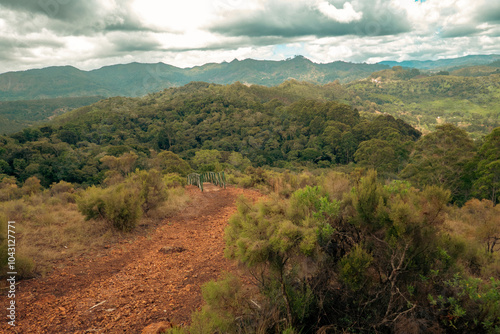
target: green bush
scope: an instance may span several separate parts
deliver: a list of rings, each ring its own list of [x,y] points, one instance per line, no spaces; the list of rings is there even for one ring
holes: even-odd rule
[[[142,205],[144,201],[140,194],[140,190],[136,187],[124,183],[111,188],[103,189],[99,187],[93,186],[84,191],[77,199],[78,210],[84,215],[86,220],[101,218],[111,222],[115,228],[125,231],[130,231],[135,227],[142,214]]]
[[[105,214],[105,203],[104,199],[106,192],[106,190],[96,186],[91,186],[84,191],[78,196],[77,201],[77,205],[79,210],[84,216],[86,220],[101,218],[104,218]]]
[[[134,174],[130,175],[126,182],[127,187],[138,189],[140,198],[142,202],[142,208],[145,213],[156,208],[167,199],[168,195],[166,186],[163,180],[163,176],[159,171],[152,169],[148,171],[142,170],[137,170]]]
[[[242,318],[241,316],[246,313],[245,306],[248,301],[241,284],[238,278],[231,274],[227,274],[224,279],[217,281],[210,281],[203,285],[202,290],[203,299],[206,303],[200,311],[195,312],[192,316],[192,322],[188,332],[192,333],[238,333],[239,322],[235,318]]]
[[[165,185],[167,188],[182,187],[186,185],[187,183],[186,177],[184,177],[177,173],[169,173],[163,176],[163,181]]]
[[[463,278],[457,274],[451,279],[445,282],[445,294],[436,296],[428,295],[430,303],[440,315],[441,321],[449,330],[472,333],[500,333],[500,281],[491,278],[488,283],[478,278]]]
[[[372,262],[374,258],[370,254],[359,245],[357,245],[340,261],[340,278],[351,290],[356,291],[360,290],[363,287],[367,280],[367,270]]]
[[[108,191],[104,197],[104,208],[105,218],[112,223],[115,228],[125,231],[129,231],[135,228],[142,214],[141,206],[143,202],[137,190],[124,184],[122,184]]]

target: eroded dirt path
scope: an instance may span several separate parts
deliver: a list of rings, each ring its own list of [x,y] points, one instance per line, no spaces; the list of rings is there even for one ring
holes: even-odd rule
[[[93,258],[87,257],[75,259],[46,277],[22,282],[17,287],[16,301],[17,311],[16,328],[8,326],[5,318],[0,325],[0,332],[5,333],[140,333],[148,324],[165,321],[181,324],[189,322],[191,312],[202,305],[201,284],[219,277],[222,272],[236,270],[234,263],[223,257],[224,245],[223,232],[229,218],[236,210],[235,201],[238,196],[244,194],[247,198],[256,199],[261,196],[256,192],[229,187],[220,191],[214,186],[208,186],[206,191],[202,193],[191,185],[187,190],[192,199],[188,207],[153,231],[147,236],[114,245],[105,252]],[[1,306],[3,319],[7,300],[2,296]]]

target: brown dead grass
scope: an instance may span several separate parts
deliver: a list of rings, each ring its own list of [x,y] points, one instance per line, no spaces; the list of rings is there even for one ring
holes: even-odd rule
[[[115,230],[109,222],[101,220],[90,220],[86,221],[74,202],[74,198],[67,193],[51,194],[45,191],[44,193],[5,202],[0,202],[0,213],[8,219],[16,221],[16,233],[17,253],[19,257],[30,259],[35,263],[33,275],[45,275],[58,265],[59,261],[76,256],[88,254],[106,248],[111,244],[123,239],[132,238],[138,233],[144,233],[144,228],[139,232],[125,233]],[[160,224],[162,219],[172,216],[181,209],[185,207],[189,200],[189,197],[182,188],[169,189],[169,199],[142,220],[140,225],[145,226],[147,234],[150,226],[156,226]]]

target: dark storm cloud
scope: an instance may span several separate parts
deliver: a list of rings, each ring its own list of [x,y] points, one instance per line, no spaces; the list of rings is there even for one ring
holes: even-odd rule
[[[103,4],[96,0],[0,0],[0,10],[3,8],[10,10],[15,14],[15,18],[8,18],[12,21],[21,18],[30,20],[18,26],[20,30],[24,27],[42,26],[60,35],[73,35],[77,36],[88,35],[110,31],[145,31],[149,30],[135,17],[129,6],[129,0],[124,0],[120,1],[118,7],[111,10],[103,8]]]
[[[42,39],[44,38],[32,39],[33,38],[22,39],[11,37],[0,37],[0,48],[2,49],[13,48],[24,49],[42,47],[58,48],[66,46],[65,44],[59,41],[54,40],[50,39]]]
[[[468,25],[464,25],[454,26],[444,29],[440,34],[440,37],[447,38],[463,37],[470,36],[478,34],[482,30],[478,29],[475,25],[466,24]]]
[[[291,6],[288,2],[269,2],[264,9],[252,12],[238,14],[231,18],[227,18],[222,22],[217,23],[208,28],[213,32],[229,36],[246,36],[253,37],[270,36],[293,37],[310,36],[323,37],[349,35],[370,36],[392,35],[410,31],[410,25],[404,12],[395,13],[392,9],[387,7],[387,3],[380,1],[366,2],[354,8],[357,12],[362,12],[363,16],[360,20],[356,20],[346,23],[338,22],[322,13],[317,7],[303,3],[299,6]],[[342,8],[344,1],[335,3],[336,8]]]
[[[122,53],[129,53],[139,51],[157,51],[162,49],[161,44],[155,39],[145,34],[141,34],[127,35],[120,34],[120,36],[116,36],[109,39],[112,44],[112,51]]]
[[[58,19],[64,21],[69,21],[78,20],[83,17],[87,17],[95,13],[100,8],[98,0],[0,0],[0,6],[17,11],[26,12],[43,15],[54,19]]]
[[[478,22],[499,23],[500,23],[500,2],[496,0],[497,1],[492,1],[484,2],[477,10],[476,15],[476,19]]]

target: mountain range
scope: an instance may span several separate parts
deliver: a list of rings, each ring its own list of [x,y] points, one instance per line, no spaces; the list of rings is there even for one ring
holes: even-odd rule
[[[83,71],[71,66],[52,67],[0,74],[0,101],[89,96],[109,97],[114,96],[141,96],[167,88],[181,86],[193,81],[201,81],[219,84],[229,84],[239,81],[243,83],[274,86],[291,79],[319,84],[325,84],[336,80],[345,83],[364,78],[375,72],[395,66],[412,67],[429,70],[450,69],[457,69],[461,67],[487,64],[500,60],[500,55],[482,55],[432,61],[383,62],[376,64],[361,64],[339,61],[322,64],[315,63],[302,56],[279,61],[245,59],[241,61],[236,60],[220,63],[211,63],[190,68],[181,68],[161,63],[152,64],[142,63],[119,64],[88,71]]]
[[[220,84],[228,84],[239,81],[245,83],[269,86],[277,85],[289,79],[293,79],[321,84],[337,80],[345,82],[363,78],[375,71],[390,68],[386,65],[374,64],[355,64],[340,61],[326,64],[317,64],[312,62],[304,57],[298,56],[294,58],[282,61],[273,61],[248,59],[240,61],[225,62],[218,64],[212,63],[185,69],[162,63],[151,64],[141,63],[136,63],[113,65],[90,71],[83,71],[71,66],[66,66],[5,73],[0,75],[0,100],[30,100],[34,99],[85,96],[127,96],[132,97],[141,96],[167,88],[181,86],[193,81],[201,81]]]
[[[116,96],[137,97],[173,87],[180,87],[192,82],[205,82],[219,84],[230,84],[236,82],[266,86],[276,86],[292,79],[321,86],[331,82],[340,83],[351,93],[344,92],[346,102],[355,104],[360,110],[376,108],[359,105],[354,98],[359,95],[367,100],[383,104],[387,107],[394,106],[386,101],[388,94],[400,100],[402,91],[378,92],[372,90],[400,86],[401,75],[407,73],[412,77],[421,72],[414,70],[406,72],[405,68],[409,66],[419,67],[424,75],[450,74],[450,78],[445,80],[453,91],[470,90],[477,86],[496,86],[484,81],[487,76],[500,72],[500,55],[482,55],[432,61],[383,62],[376,64],[359,64],[339,61],[323,64],[315,63],[300,55],[283,61],[255,60],[251,59],[219,63],[211,63],[190,68],[181,68],[161,63],[152,64],[136,63],[112,65],[89,71],[84,71],[71,66],[52,67],[0,74],[0,133],[13,133],[22,129],[50,119],[55,116],[76,108],[91,104],[103,98]],[[484,110],[496,110],[496,103],[483,103],[468,107],[481,114],[485,114]],[[440,85],[435,78],[420,83],[416,81],[402,85],[423,85],[427,87]],[[386,76],[390,83],[381,87],[372,87],[372,81]],[[387,110],[381,107],[381,111],[386,111],[399,117],[408,118],[414,112],[402,114],[396,110]],[[452,99],[445,104],[453,110],[464,105]],[[479,77],[478,80],[459,80],[458,77]],[[410,118],[406,120],[415,126],[417,121]],[[432,109],[437,113],[435,106],[430,106],[429,113]],[[487,96],[491,99],[495,94],[491,92]],[[340,85],[330,86],[340,90]],[[443,119],[444,113],[440,111],[439,116]],[[400,110],[405,109],[398,104]]]

